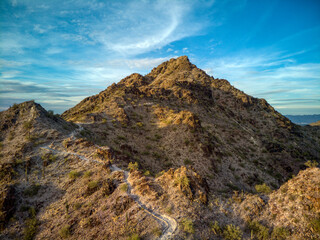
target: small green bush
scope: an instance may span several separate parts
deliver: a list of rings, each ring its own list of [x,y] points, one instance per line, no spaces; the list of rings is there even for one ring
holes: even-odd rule
[[[277,227],[275,228],[274,228],[272,233],[271,235],[271,239],[274,240],[283,240],[287,239],[287,238],[290,234],[288,230],[285,228],[281,227]]]
[[[165,209],[165,210],[167,214],[172,214],[172,206],[170,206]]]
[[[128,185],[125,183],[120,186],[120,190],[124,192],[127,192],[128,188]]]
[[[155,236],[159,238],[161,236],[162,232],[162,230],[158,227],[157,227],[152,230],[154,231],[152,231]]]
[[[230,225],[226,225],[223,231],[223,235],[226,240],[241,240],[242,238],[242,234],[243,234],[240,228],[239,227],[232,225],[234,224],[228,224]]]
[[[184,162],[185,165],[192,165],[193,163],[191,160],[187,159],[185,159]]]
[[[258,240],[265,240],[269,239],[269,229],[258,222],[256,221],[249,221],[247,224],[248,227],[252,232]]]
[[[137,122],[136,125],[137,127],[142,128],[144,125],[145,124],[141,122]]]
[[[32,121],[30,120],[31,121],[27,121],[23,123],[23,128],[26,130],[28,130],[32,128]]]
[[[316,219],[312,219],[310,222],[308,228],[309,226],[309,228],[313,233],[320,234],[320,218],[314,218]]]
[[[80,203],[75,203],[74,205],[74,209],[78,210],[79,209],[81,208],[82,204]]]
[[[39,184],[32,184],[31,186],[27,187],[24,191],[24,195],[31,197],[37,195],[38,192],[41,187],[41,185]]]
[[[91,190],[92,191],[97,189],[99,185],[98,181],[90,181],[87,186],[89,190]]]
[[[268,194],[272,192],[271,188],[264,183],[260,185],[256,185],[255,188],[258,193],[263,193]]]
[[[69,237],[71,234],[70,229],[70,225],[66,225],[64,226],[59,230],[59,234],[61,238],[65,239]]]
[[[84,175],[85,178],[89,178],[92,174],[93,173],[89,170],[85,172]]]
[[[318,162],[314,160],[313,161],[309,160],[304,164],[304,165],[310,168],[314,168],[318,166]]]
[[[138,170],[139,165],[138,162],[132,163],[131,161],[128,165],[128,169],[131,171]]]
[[[70,179],[74,179],[73,180],[80,176],[80,172],[78,172],[74,170],[70,171],[68,175]]]
[[[37,231],[38,227],[38,220],[35,218],[29,218],[31,219],[27,219],[25,223],[24,234],[24,239],[27,240],[32,240],[34,237]]]
[[[215,235],[221,235],[222,234],[222,230],[221,227],[220,227],[218,222],[216,220],[213,225],[212,223],[211,229]]]
[[[186,188],[189,187],[189,180],[187,176],[185,175],[181,175],[183,176],[177,176],[176,180],[175,178],[175,183],[176,185],[180,185],[182,188]]]
[[[37,232],[38,227],[39,223],[39,222],[36,218],[36,212],[34,208],[32,207],[30,207],[29,210],[29,217],[25,222],[24,235],[24,239],[27,240],[32,240]]]
[[[193,223],[191,219],[186,219],[186,218],[181,221],[183,228],[184,231],[188,233],[194,234],[195,230],[194,229]]]
[[[140,234],[134,233],[130,235],[127,239],[128,240],[140,240],[141,239],[139,235]]]

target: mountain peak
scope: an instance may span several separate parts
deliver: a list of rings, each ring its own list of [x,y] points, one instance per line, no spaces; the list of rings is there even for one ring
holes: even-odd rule
[[[167,61],[152,69],[152,71],[147,75],[151,77],[156,77],[161,74],[169,74],[173,72],[187,71],[191,71],[194,68],[196,68],[196,66],[190,62],[188,57],[186,56],[180,56],[182,57],[174,58],[173,58]]]

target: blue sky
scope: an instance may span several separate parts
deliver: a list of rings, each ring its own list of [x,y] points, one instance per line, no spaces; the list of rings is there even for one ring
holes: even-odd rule
[[[13,104],[32,99],[41,104],[47,109],[60,113],[73,106],[86,97],[100,92],[113,83],[134,72],[145,74],[160,63],[173,57],[187,55],[192,62],[216,78],[224,78],[230,81],[232,85],[255,97],[264,98],[283,114],[320,114],[320,0],[263,0],[169,1],[95,1],[73,0],[67,1],[1,0],[0,8],[0,110],[4,110]]]

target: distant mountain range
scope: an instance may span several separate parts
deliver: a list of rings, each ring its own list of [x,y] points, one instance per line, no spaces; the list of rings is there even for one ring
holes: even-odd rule
[[[315,114],[313,115],[284,115],[288,118],[294,123],[301,125],[307,125],[316,122],[320,120],[320,114]]]

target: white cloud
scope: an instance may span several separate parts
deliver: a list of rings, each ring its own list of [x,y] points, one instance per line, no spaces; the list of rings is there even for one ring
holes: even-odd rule
[[[256,54],[243,54],[231,57],[215,59],[205,66],[206,72],[211,75],[217,78],[224,78],[230,81],[237,88],[253,96],[265,98],[270,103],[281,110],[281,112],[288,114],[289,109],[293,110],[296,106],[297,113],[303,111],[302,106],[316,111],[319,102],[315,101],[318,97],[320,93],[320,63],[298,63],[291,58],[294,54],[277,53],[265,54]],[[294,101],[283,101],[286,99],[297,99]],[[312,101],[305,101],[306,98],[313,99]]]

